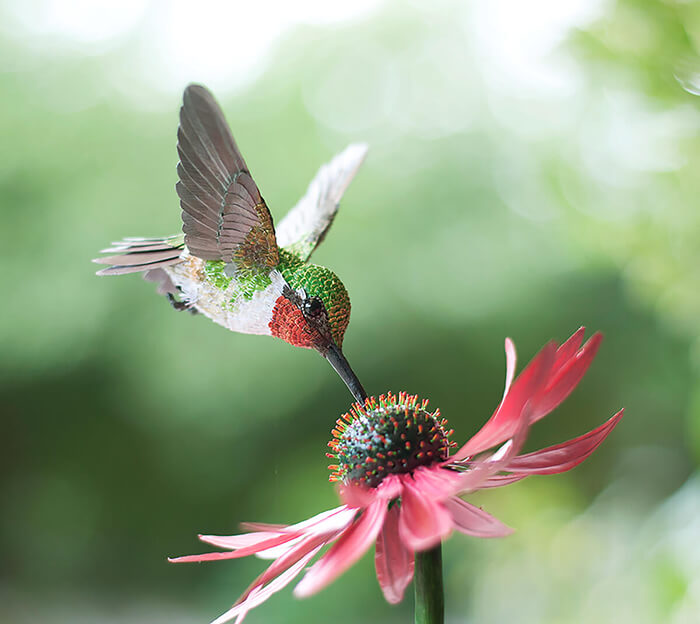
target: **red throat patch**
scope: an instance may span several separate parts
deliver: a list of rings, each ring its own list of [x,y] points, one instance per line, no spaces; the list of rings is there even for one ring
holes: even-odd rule
[[[313,348],[322,342],[321,337],[316,329],[312,328],[305,319],[301,311],[297,306],[284,296],[280,296],[276,301],[273,309],[272,318],[269,324],[272,335],[280,338],[294,346],[309,348]]]

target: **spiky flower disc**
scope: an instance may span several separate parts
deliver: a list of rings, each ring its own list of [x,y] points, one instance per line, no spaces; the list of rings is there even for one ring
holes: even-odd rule
[[[363,405],[357,403],[336,422],[336,426],[332,431],[333,438],[328,445],[334,451],[327,456],[337,460],[337,464],[328,467],[332,470],[331,481],[344,481],[375,488],[387,474],[409,473],[420,466],[426,466],[446,460],[451,443],[448,438],[452,431],[445,431],[446,419],[441,419],[439,409],[432,412],[427,411],[428,400],[419,401],[417,396],[401,392],[397,396],[389,392],[378,399],[370,396]]]

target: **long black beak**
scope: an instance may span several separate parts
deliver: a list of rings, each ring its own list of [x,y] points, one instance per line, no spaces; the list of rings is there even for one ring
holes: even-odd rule
[[[333,342],[323,355],[328,361],[339,375],[355,398],[359,403],[364,403],[367,395],[359,380],[355,374],[339,348]]]

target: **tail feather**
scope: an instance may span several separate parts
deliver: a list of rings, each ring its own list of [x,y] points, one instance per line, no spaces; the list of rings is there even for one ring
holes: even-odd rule
[[[181,244],[184,240],[184,234],[176,234],[165,237],[124,237],[124,240],[112,244],[122,244],[135,245],[155,243],[168,242],[175,244]]]
[[[116,254],[93,259],[94,263],[111,265],[106,268],[97,271],[97,275],[117,275],[138,272],[149,271],[180,262],[180,258],[184,247],[184,242],[181,235],[168,237],[146,239],[126,238],[122,241],[112,243],[112,247],[102,250],[101,253]]]
[[[179,258],[181,251],[170,248],[157,251],[133,251],[122,254],[103,257],[98,259],[100,264],[106,264],[115,266],[134,267],[142,266],[154,263],[159,263],[173,259]]]
[[[100,250],[100,253],[121,253],[128,250],[133,253],[137,253],[149,251],[161,251],[175,248],[175,244],[162,241],[155,243],[142,243],[144,244],[129,243],[127,247],[123,241],[113,242],[111,247]]]

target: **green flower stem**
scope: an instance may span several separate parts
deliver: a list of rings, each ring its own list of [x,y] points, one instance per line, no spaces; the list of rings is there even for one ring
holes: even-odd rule
[[[414,582],[415,592],[415,624],[444,624],[444,600],[441,543],[432,549],[415,554],[415,578]]]

